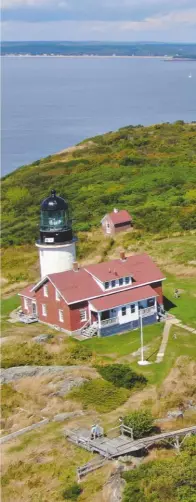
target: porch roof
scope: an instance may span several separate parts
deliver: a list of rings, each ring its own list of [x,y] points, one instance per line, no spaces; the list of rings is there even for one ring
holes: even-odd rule
[[[130,290],[114,293],[114,294],[95,299],[91,300],[91,304],[93,308],[97,311],[102,311],[110,309],[138,301],[158,296],[158,295],[155,291],[151,286],[147,285],[147,286],[140,287]]]

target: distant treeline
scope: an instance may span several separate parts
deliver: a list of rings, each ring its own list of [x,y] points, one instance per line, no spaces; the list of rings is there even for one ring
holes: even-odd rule
[[[131,42],[65,42],[47,42],[2,42],[1,47],[2,55],[16,54],[43,55],[92,55],[107,56],[105,55],[128,56],[134,55],[137,56],[173,56],[177,58],[187,58],[196,59],[196,44],[170,43],[160,43],[152,42],[148,43],[138,42],[137,43]]]
[[[71,208],[74,221],[74,230],[79,231],[88,231],[93,227],[100,226],[100,221],[104,214],[115,208],[126,208],[132,214],[135,228],[152,233],[196,229],[196,123],[186,124],[181,120],[173,124],[167,123],[148,127],[136,126],[131,126],[93,138],[83,143],[84,148],[39,160],[28,166],[20,168],[2,179],[2,233],[3,245],[18,244],[34,242],[38,234],[40,203],[49,194],[51,189],[55,188],[58,194],[68,199]]]

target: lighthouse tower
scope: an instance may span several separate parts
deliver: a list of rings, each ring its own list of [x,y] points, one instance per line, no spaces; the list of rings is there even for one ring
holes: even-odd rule
[[[53,273],[66,271],[72,269],[72,265],[76,257],[76,238],[73,237],[72,226],[69,216],[68,203],[62,198],[57,196],[55,190],[51,190],[51,195],[42,202],[41,207],[40,235],[40,239],[36,244],[39,250],[41,278],[42,278],[49,274]]]

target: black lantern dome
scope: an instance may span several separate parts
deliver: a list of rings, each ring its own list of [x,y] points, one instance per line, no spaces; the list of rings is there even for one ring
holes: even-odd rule
[[[73,237],[71,220],[69,216],[69,210],[67,202],[61,197],[57,196],[55,190],[51,190],[51,195],[44,200],[41,205],[40,237],[41,243],[52,244],[62,244],[71,241]]]

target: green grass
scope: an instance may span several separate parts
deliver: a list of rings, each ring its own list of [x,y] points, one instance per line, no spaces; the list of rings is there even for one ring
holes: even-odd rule
[[[1,315],[4,317],[8,317],[10,313],[20,305],[21,301],[19,296],[18,295],[14,295],[14,296],[4,299],[1,300]]]
[[[95,379],[85,383],[78,388],[72,390],[67,397],[78,401],[82,403],[84,408],[89,408],[94,409],[98,412],[102,413],[106,413],[114,410],[121,405],[129,398],[130,392],[126,389],[116,387],[112,384],[108,382],[101,379]]]
[[[170,302],[175,305],[168,310],[184,323],[193,327],[196,328],[196,285],[195,287],[196,282],[195,278],[177,278],[168,274],[167,280],[164,284],[164,293],[166,297]],[[174,298],[174,292],[175,288],[182,290],[178,299]]]
[[[128,355],[135,351],[139,349],[140,345],[140,330],[138,329],[124,334],[101,338],[94,338],[81,342],[83,344],[89,348],[98,355],[110,355],[115,359],[119,358],[119,357]],[[158,323],[153,325],[144,327],[144,343],[145,345],[151,342],[162,334],[163,325]]]
[[[166,377],[174,365],[178,357],[183,356],[187,356],[196,361],[196,351],[195,336],[187,331],[176,326],[170,328],[170,333],[168,343],[163,361],[161,363],[157,363],[153,362],[150,366],[140,366],[140,371],[147,379],[149,384],[160,385]],[[137,361],[130,365],[133,369],[138,371]],[[174,333],[177,335],[177,339],[172,338]],[[156,354],[153,356],[156,357]]]

